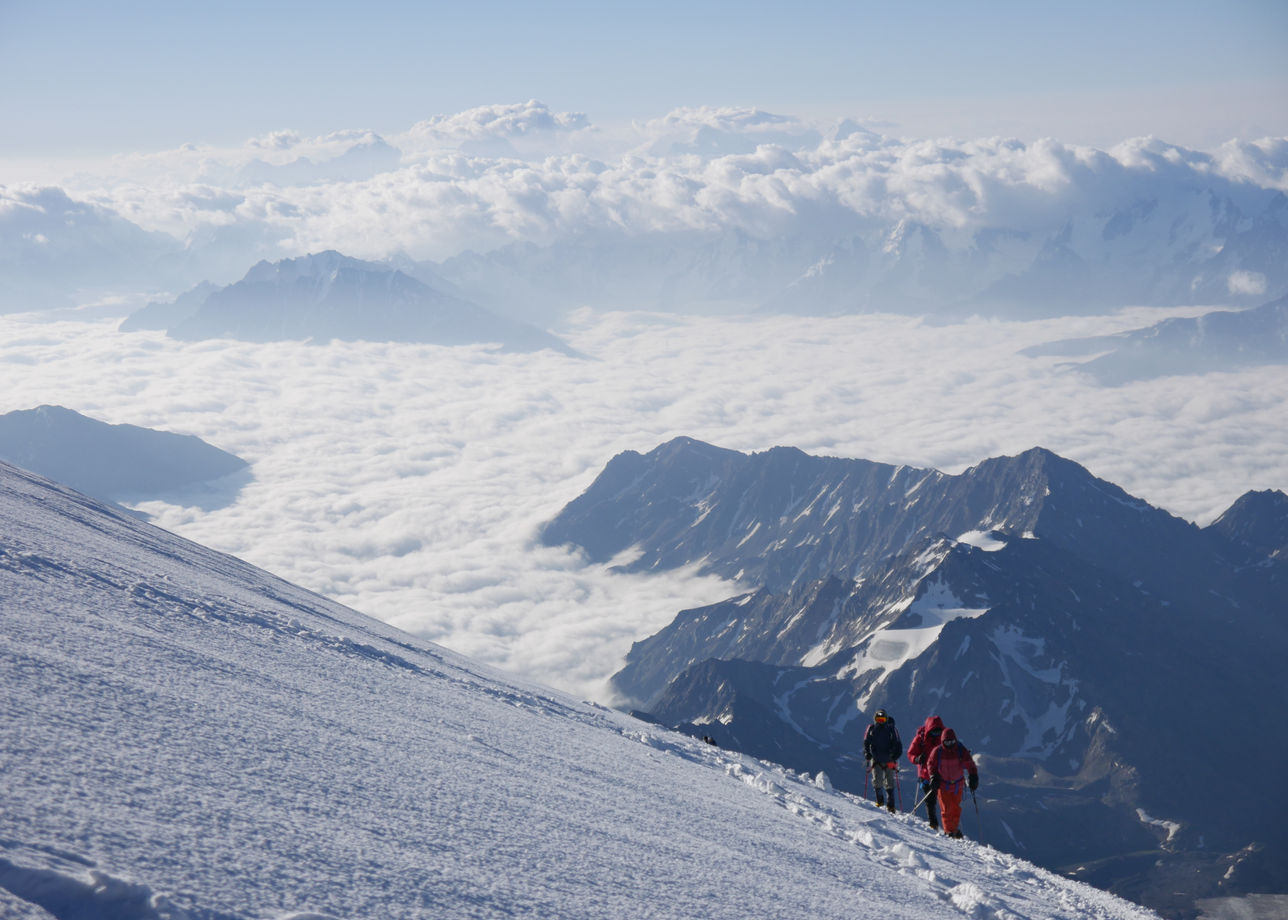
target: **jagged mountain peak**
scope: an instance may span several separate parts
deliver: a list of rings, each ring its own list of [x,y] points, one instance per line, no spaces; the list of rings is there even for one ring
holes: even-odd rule
[[[1116,489],[1112,484],[1098,479],[1083,466],[1044,447],[1036,446],[1012,456],[1001,456],[987,459],[970,468],[961,475],[968,477],[1006,477],[1031,490],[1044,488],[1064,488],[1093,481],[1101,485]],[[1036,492],[1029,497],[1041,497]]]
[[[1140,553],[1118,537],[1128,520],[1144,514],[1160,540],[1196,538],[1195,528],[1097,478],[1080,465],[1039,446],[1012,457],[991,458],[955,476],[934,470],[855,459],[813,456],[793,448],[776,448],[746,455],[682,437],[642,455],[630,452],[615,457],[584,494],[571,502],[542,532],[546,544],[574,543],[602,562],[635,545],[642,551],[627,567],[636,571],[701,563],[706,571],[780,589],[801,577],[814,578],[830,572],[856,577],[926,534],[942,533],[952,538],[965,533],[998,531],[1017,537],[1033,536],[1082,544],[1093,554],[1125,552],[1134,560]]]
[[[276,281],[289,281],[304,277],[314,277],[330,275],[343,268],[385,273],[391,273],[397,269],[383,263],[366,261],[345,255],[335,250],[326,250],[315,253],[274,261],[262,260],[250,268],[242,280],[248,282],[258,283]]]
[[[655,447],[643,456],[653,462],[662,463],[674,463],[686,459],[706,461],[706,462],[727,460],[738,455],[738,452],[724,448],[687,436],[677,436]],[[627,455],[637,453],[633,451],[626,451]]]
[[[1222,516],[1219,520],[1248,513],[1260,513],[1265,512],[1281,516],[1288,515],[1288,494],[1280,490],[1267,489],[1269,490],[1251,490],[1240,496]]]
[[[344,255],[332,249],[322,252],[275,262],[262,261],[251,268],[241,281],[225,289],[224,297],[241,296],[246,286],[264,286],[284,288],[294,294],[302,289],[308,290],[315,301],[332,297],[361,304],[374,301],[450,303],[455,300],[388,263],[366,261]]]
[[[1085,471],[1081,466],[1061,456],[1048,448],[1036,445],[1014,455],[1005,455],[986,459],[970,469],[977,469],[994,465],[1018,465],[1034,468],[1045,468],[1052,464],[1064,464]]]
[[[1016,536],[1029,536],[1055,540],[1071,550],[1121,570],[1134,568],[1150,551],[1123,535],[1138,531],[1148,533],[1150,544],[1176,546],[1177,559],[1200,552],[1197,527],[1132,495],[1114,483],[1098,477],[1078,463],[1045,448],[1036,447],[1015,456],[989,459],[961,474],[994,499],[994,519],[982,521],[983,529],[993,529]],[[1113,558],[1121,554],[1123,564],[1112,566]]]
[[[1206,530],[1244,549],[1254,557],[1267,558],[1288,558],[1288,494],[1278,490],[1247,491]]]

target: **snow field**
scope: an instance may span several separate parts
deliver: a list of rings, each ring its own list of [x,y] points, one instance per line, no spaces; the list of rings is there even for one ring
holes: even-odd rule
[[[807,778],[497,673],[226,558],[94,505],[10,468],[0,467],[0,660],[0,775],[0,907],[14,916],[76,918],[195,920],[324,917],[706,917],[939,918],[948,910],[971,917],[1144,918],[1150,913],[982,846],[938,838],[912,816],[893,817]]]

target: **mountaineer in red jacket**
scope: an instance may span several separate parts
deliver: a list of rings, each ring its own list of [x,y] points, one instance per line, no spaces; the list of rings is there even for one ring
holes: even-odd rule
[[[930,794],[930,776],[927,766],[928,757],[938,745],[944,727],[940,716],[932,715],[926,719],[924,724],[918,728],[907,750],[908,759],[917,765],[918,777],[921,788],[921,798],[925,800],[930,826],[936,830],[939,826],[935,796]]]
[[[931,789],[937,791],[944,831],[949,837],[960,838],[964,835],[960,831],[961,802],[965,786],[974,791],[978,786],[978,770],[969,750],[959,742],[953,729],[947,728],[942,731],[940,743],[930,755],[926,764],[930,777]]]

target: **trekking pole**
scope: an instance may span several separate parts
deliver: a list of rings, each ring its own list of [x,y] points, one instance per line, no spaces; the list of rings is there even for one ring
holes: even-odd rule
[[[870,765],[865,768],[865,783],[863,797],[865,801],[867,799],[869,779],[871,773],[871,769]]]
[[[977,835],[982,843],[982,823],[980,816],[978,804],[975,793],[976,790],[970,789],[972,800],[977,818]]]
[[[896,764],[894,768],[896,776],[896,787],[898,795],[898,800],[899,810],[903,812],[902,797],[902,780],[901,773]]]
[[[927,802],[930,797],[935,791],[932,787],[916,804],[913,808],[914,813],[922,804]]]

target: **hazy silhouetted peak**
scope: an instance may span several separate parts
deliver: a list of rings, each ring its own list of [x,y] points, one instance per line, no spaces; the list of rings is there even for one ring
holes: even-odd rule
[[[228,338],[258,342],[292,340],[425,342],[444,345],[495,344],[512,351],[554,350],[573,355],[573,349],[543,329],[507,317],[433,287],[387,263],[364,261],[332,250],[253,265],[241,280],[223,287],[191,291],[169,304],[150,304],[120,325],[123,331],[145,328],[163,328],[170,337],[186,340]]]
[[[322,277],[333,274],[341,269],[347,269],[383,273],[392,273],[397,270],[386,264],[362,260],[347,256],[335,250],[326,250],[320,252],[273,262],[263,260],[251,267],[242,280],[248,282],[292,281],[299,278],[312,277]]]
[[[60,406],[44,405],[33,409],[16,411],[0,416],[0,458],[103,500],[113,501],[167,495],[247,469],[247,462],[192,435],[187,436],[128,424],[109,424]]]

